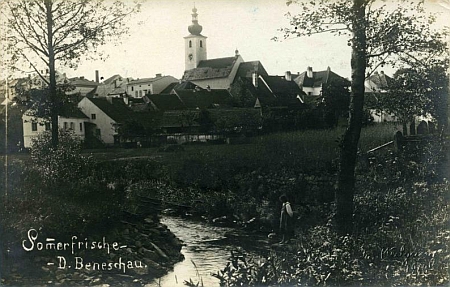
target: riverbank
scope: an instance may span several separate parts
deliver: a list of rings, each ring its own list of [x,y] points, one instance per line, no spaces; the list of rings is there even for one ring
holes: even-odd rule
[[[62,239],[46,234],[44,230],[38,230],[32,229],[27,232],[27,237],[15,242],[10,242],[3,253],[2,263],[1,286],[31,285],[36,286],[58,285],[67,286],[90,286],[94,285],[125,286],[146,286],[172,269],[174,264],[184,259],[180,252],[182,247],[182,242],[171,233],[169,229],[153,217],[148,217],[142,220],[124,221],[119,222],[106,233],[100,231],[96,234],[85,238],[75,234],[69,239]],[[54,247],[48,244],[54,242]]]

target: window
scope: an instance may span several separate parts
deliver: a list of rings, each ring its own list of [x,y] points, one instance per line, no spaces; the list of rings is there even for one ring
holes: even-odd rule
[[[202,40],[200,40],[200,48],[202,48],[203,47],[202,42]]]
[[[84,131],[83,130],[83,123],[80,122],[79,124],[80,132]]]
[[[70,128],[71,130],[75,130],[75,123],[74,122],[70,122]]]
[[[139,91],[139,97],[142,97],[142,91],[143,90]]]
[[[31,123],[32,131],[37,131],[37,123],[36,122],[33,122]]]
[[[101,135],[101,130],[100,129],[96,129],[95,131],[95,135],[98,137],[102,136]]]
[[[193,41],[189,40],[189,48],[193,47],[192,46],[192,42]]]
[[[131,86],[131,91],[134,91],[134,86]]]
[[[46,122],[45,125],[45,130],[48,131],[51,129],[50,123],[48,122]]]
[[[96,114],[91,114],[91,119],[94,120],[96,119]]]
[[[68,128],[68,123],[66,122],[64,122],[64,130],[67,130]]]
[[[135,91],[135,96],[137,99],[138,95],[138,91]]]
[[[308,92],[308,95],[312,95],[312,92]]]

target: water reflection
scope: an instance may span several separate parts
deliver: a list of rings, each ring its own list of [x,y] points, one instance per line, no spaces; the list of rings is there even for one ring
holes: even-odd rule
[[[183,282],[191,280],[195,283],[202,282],[204,286],[219,286],[219,280],[210,275],[224,268],[232,250],[237,248],[223,243],[226,238],[225,234],[232,231],[234,229],[223,227],[214,227],[201,222],[197,222],[173,217],[163,217],[160,221],[164,224],[180,239],[185,243],[181,251],[185,257],[185,260],[176,264],[173,271],[161,278],[154,286],[170,287],[171,286],[185,286]]]

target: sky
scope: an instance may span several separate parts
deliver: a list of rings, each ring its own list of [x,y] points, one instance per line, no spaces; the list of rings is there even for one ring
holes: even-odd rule
[[[234,56],[236,48],[245,61],[259,60],[270,75],[282,75],[288,70],[294,74],[305,71],[309,65],[316,71],[325,70],[329,66],[331,70],[344,77],[350,78],[350,57],[351,49],[347,45],[347,38],[324,34],[276,42],[270,39],[276,36],[283,38],[279,28],[288,27],[288,20],[285,15],[288,12],[295,12],[297,5],[286,6],[286,0],[199,0],[191,1],[169,0],[146,0],[140,11],[125,23],[130,27],[130,34],[122,39],[120,45],[107,44],[102,48],[110,57],[104,61],[82,61],[75,71],[64,67],[56,67],[59,71],[64,72],[70,77],[83,76],[94,81],[96,69],[104,79],[119,73],[122,77],[143,78],[154,77],[157,73],[181,78],[184,72],[184,37],[189,35],[188,27],[192,22],[192,8],[196,5],[199,24],[203,26],[202,35],[207,36],[207,47],[208,59]],[[431,12],[439,12],[438,25],[443,26],[450,17],[450,0],[425,0]],[[385,73],[393,74],[389,69]]]

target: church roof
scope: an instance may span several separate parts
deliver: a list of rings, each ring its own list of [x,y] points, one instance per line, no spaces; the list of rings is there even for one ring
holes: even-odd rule
[[[237,61],[238,55],[233,57],[219,58],[208,60],[204,60],[200,61],[197,67],[193,69],[185,71],[183,78],[184,81],[201,80],[203,79],[220,78],[228,77]]]

